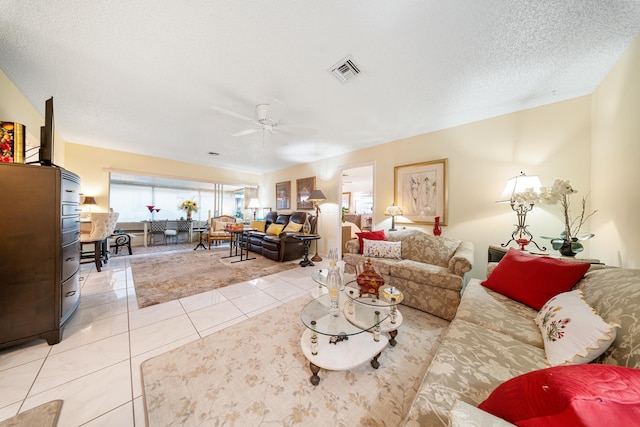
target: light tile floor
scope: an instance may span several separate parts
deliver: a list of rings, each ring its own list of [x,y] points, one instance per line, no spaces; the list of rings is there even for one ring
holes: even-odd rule
[[[145,426],[140,371],[140,364],[147,359],[235,324],[309,293],[315,285],[310,277],[313,268],[326,267],[326,261],[316,263],[316,267],[298,268],[177,300],[141,309],[137,305],[128,256],[111,257],[100,273],[90,263],[81,267],[82,286],[80,306],[64,330],[63,341],[51,347],[43,340],[34,341],[21,346],[0,350],[0,420],[4,420],[28,409],[55,399],[64,401],[58,426]]]

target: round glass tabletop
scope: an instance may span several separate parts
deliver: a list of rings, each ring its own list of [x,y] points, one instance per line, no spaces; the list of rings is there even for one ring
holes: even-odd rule
[[[340,296],[340,311],[338,316],[335,316],[329,312],[330,302],[330,298],[328,294],[324,294],[313,300],[303,307],[301,314],[301,320],[306,327],[320,334],[332,336],[349,335],[353,335],[372,330],[377,325],[385,320],[389,317],[389,310],[384,308],[366,304],[359,304],[347,297],[341,291]]]

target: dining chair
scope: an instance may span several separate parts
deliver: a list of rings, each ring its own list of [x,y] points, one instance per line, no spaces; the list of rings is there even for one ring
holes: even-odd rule
[[[157,221],[153,221],[149,223],[148,233],[147,237],[149,245],[153,244],[154,240],[154,236],[157,234],[161,234],[163,237],[166,244],[166,239],[165,232],[167,225],[168,220],[159,220]]]
[[[179,239],[180,233],[184,233],[187,235],[187,239],[188,241],[189,232],[191,228],[191,224],[193,223],[195,228],[197,221],[183,220],[178,220],[176,221],[177,225],[177,232],[176,243],[177,243]]]
[[[105,263],[108,259],[106,244],[107,238],[112,234],[116,226],[119,215],[117,212],[110,212],[106,213],[90,213],[91,229],[91,233],[82,233],[80,237],[80,255],[81,263],[95,263],[97,271],[100,272],[104,261]],[[84,245],[93,245],[93,251],[84,251]]]

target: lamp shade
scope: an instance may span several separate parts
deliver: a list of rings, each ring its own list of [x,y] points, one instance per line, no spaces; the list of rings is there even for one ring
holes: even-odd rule
[[[326,200],[326,198],[324,194],[323,194],[321,190],[316,189],[311,192],[311,193],[308,198],[307,201],[312,202],[320,202]]]
[[[403,214],[403,213],[402,209],[398,206],[394,205],[391,205],[385,209],[384,214],[386,216],[398,216]]]
[[[256,198],[251,198],[249,203],[248,208],[252,209],[256,209],[260,208],[260,203],[258,199]]]
[[[514,194],[521,193],[529,189],[533,189],[537,194],[542,186],[540,179],[537,175],[532,176],[528,176],[521,172],[521,174],[508,180],[506,185],[497,203],[510,203],[514,198]]]
[[[90,196],[86,196],[82,204],[85,205],[96,205],[97,203],[94,197]]]

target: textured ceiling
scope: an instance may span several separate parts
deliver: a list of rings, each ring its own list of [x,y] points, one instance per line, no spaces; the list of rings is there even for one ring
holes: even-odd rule
[[[56,130],[66,141],[220,167],[260,173],[307,162],[377,144],[592,93],[640,30],[640,1],[547,0],[421,1],[332,0],[326,1],[216,1],[118,0],[88,2],[75,0],[0,0],[0,67],[42,114],[46,98],[54,96]],[[262,132],[236,137],[230,135],[253,127],[251,123],[222,113],[213,106],[254,118],[256,104],[270,103],[275,98],[284,103],[279,122],[290,131],[262,136]],[[343,85],[328,69],[350,54],[363,72]]]

